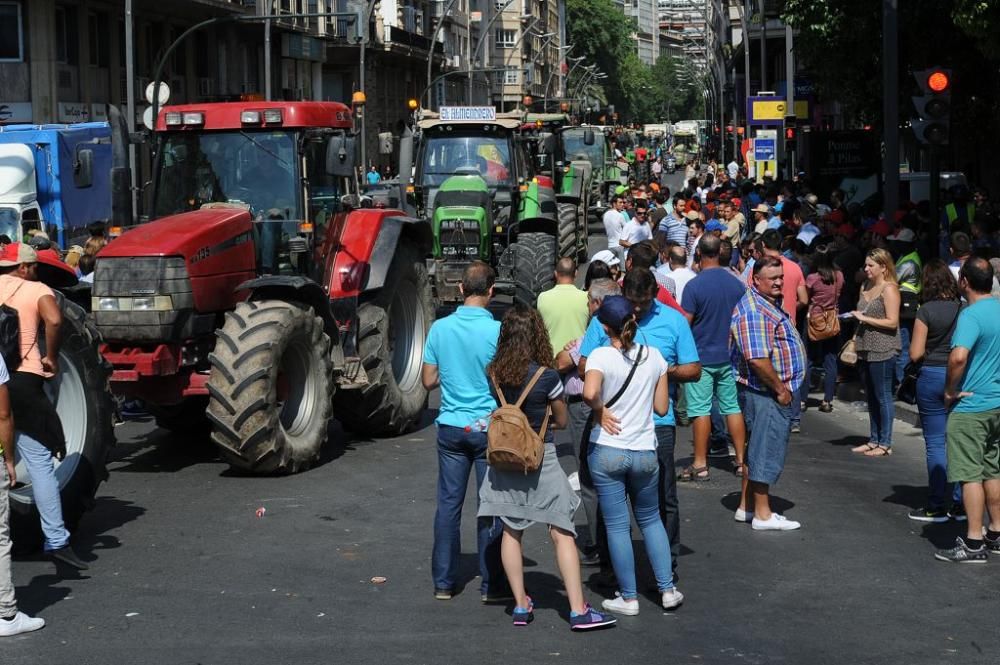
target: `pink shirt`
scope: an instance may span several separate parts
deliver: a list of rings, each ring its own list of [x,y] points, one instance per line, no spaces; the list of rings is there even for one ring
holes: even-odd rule
[[[797,291],[800,286],[805,287],[805,279],[801,269],[798,264],[782,255],[781,260],[783,266],[784,274],[782,308],[789,316],[794,325],[796,321],[797,299]]]
[[[42,368],[40,350],[38,344],[38,336],[42,328],[38,305],[39,300],[46,295],[54,297],[53,291],[43,283],[28,281],[12,275],[2,275],[0,279],[0,303],[7,305],[18,311],[22,361],[17,371],[28,372],[43,376],[49,376]]]

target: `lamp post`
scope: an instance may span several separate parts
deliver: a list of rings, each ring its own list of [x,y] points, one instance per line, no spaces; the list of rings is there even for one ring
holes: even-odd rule
[[[547,111],[547,105],[549,89],[553,78],[556,73],[561,68],[558,64],[550,74],[547,80],[543,96],[543,110]],[[560,51],[568,51],[572,49],[574,45],[566,45],[557,48]]]
[[[432,66],[436,43],[439,35],[444,23],[444,19],[451,11],[457,0],[447,0],[448,4],[445,7],[431,37],[427,62],[427,68],[426,79],[428,83],[427,89],[428,93],[428,106],[430,106],[430,86],[432,71]],[[436,4],[445,0],[431,0],[431,4]]]
[[[504,66],[505,70],[510,68],[510,60],[511,56],[527,35],[533,30],[535,25],[540,21],[540,17],[534,17],[530,24],[524,29],[515,41],[509,48],[509,52],[504,59]],[[503,106],[506,83],[505,81],[501,87],[501,107]]]
[[[496,11],[489,21],[483,29],[475,48],[470,54],[468,64],[468,95],[471,105],[473,93],[473,81],[472,70],[473,62],[477,61],[478,57],[492,26],[495,22],[507,9],[512,4],[514,0],[505,0],[503,5],[496,7]]]

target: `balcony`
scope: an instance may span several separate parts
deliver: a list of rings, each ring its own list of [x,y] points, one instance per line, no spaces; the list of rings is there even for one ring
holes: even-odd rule
[[[402,29],[394,26],[387,26],[387,40],[390,45],[399,45],[419,49],[426,52],[430,50],[431,42],[429,38]],[[440,42],[434,43],[434,51],[438,54],[444,54],[443,44]]]

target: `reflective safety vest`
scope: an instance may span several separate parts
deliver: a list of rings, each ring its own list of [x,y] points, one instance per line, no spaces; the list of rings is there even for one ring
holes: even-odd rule
[[[950,203],[945,206],[945,212],[950,226],[953,226],[959,219],[959,211],[957,206],[953,203]],[[969,202],[966,206],[966,219],[969,224],[973,224],[975,217],[975,205]]]
[[[900,291],[915,294],[920,294],[922,289],[921,275],[922,273],[922,261],[917,251],[913,251],[908,254],[903,256],[896,262],[895,266],[897,273],[900,273],[904,264],[911,262],[915,264],[915,269],[912,275],[908,276],[905,281],[901,281],[899,284]]]

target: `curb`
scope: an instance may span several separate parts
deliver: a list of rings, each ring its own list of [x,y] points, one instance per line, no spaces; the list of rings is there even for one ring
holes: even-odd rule
[[[859,382],[846,382],[837,384],[835,400],[840,403],[844,410],[853,411],[852,403],[865,401],[864,390]],[[917,407],[897,400],[895,404],[895,418],[916,428],[920,427],[919,413]]]

